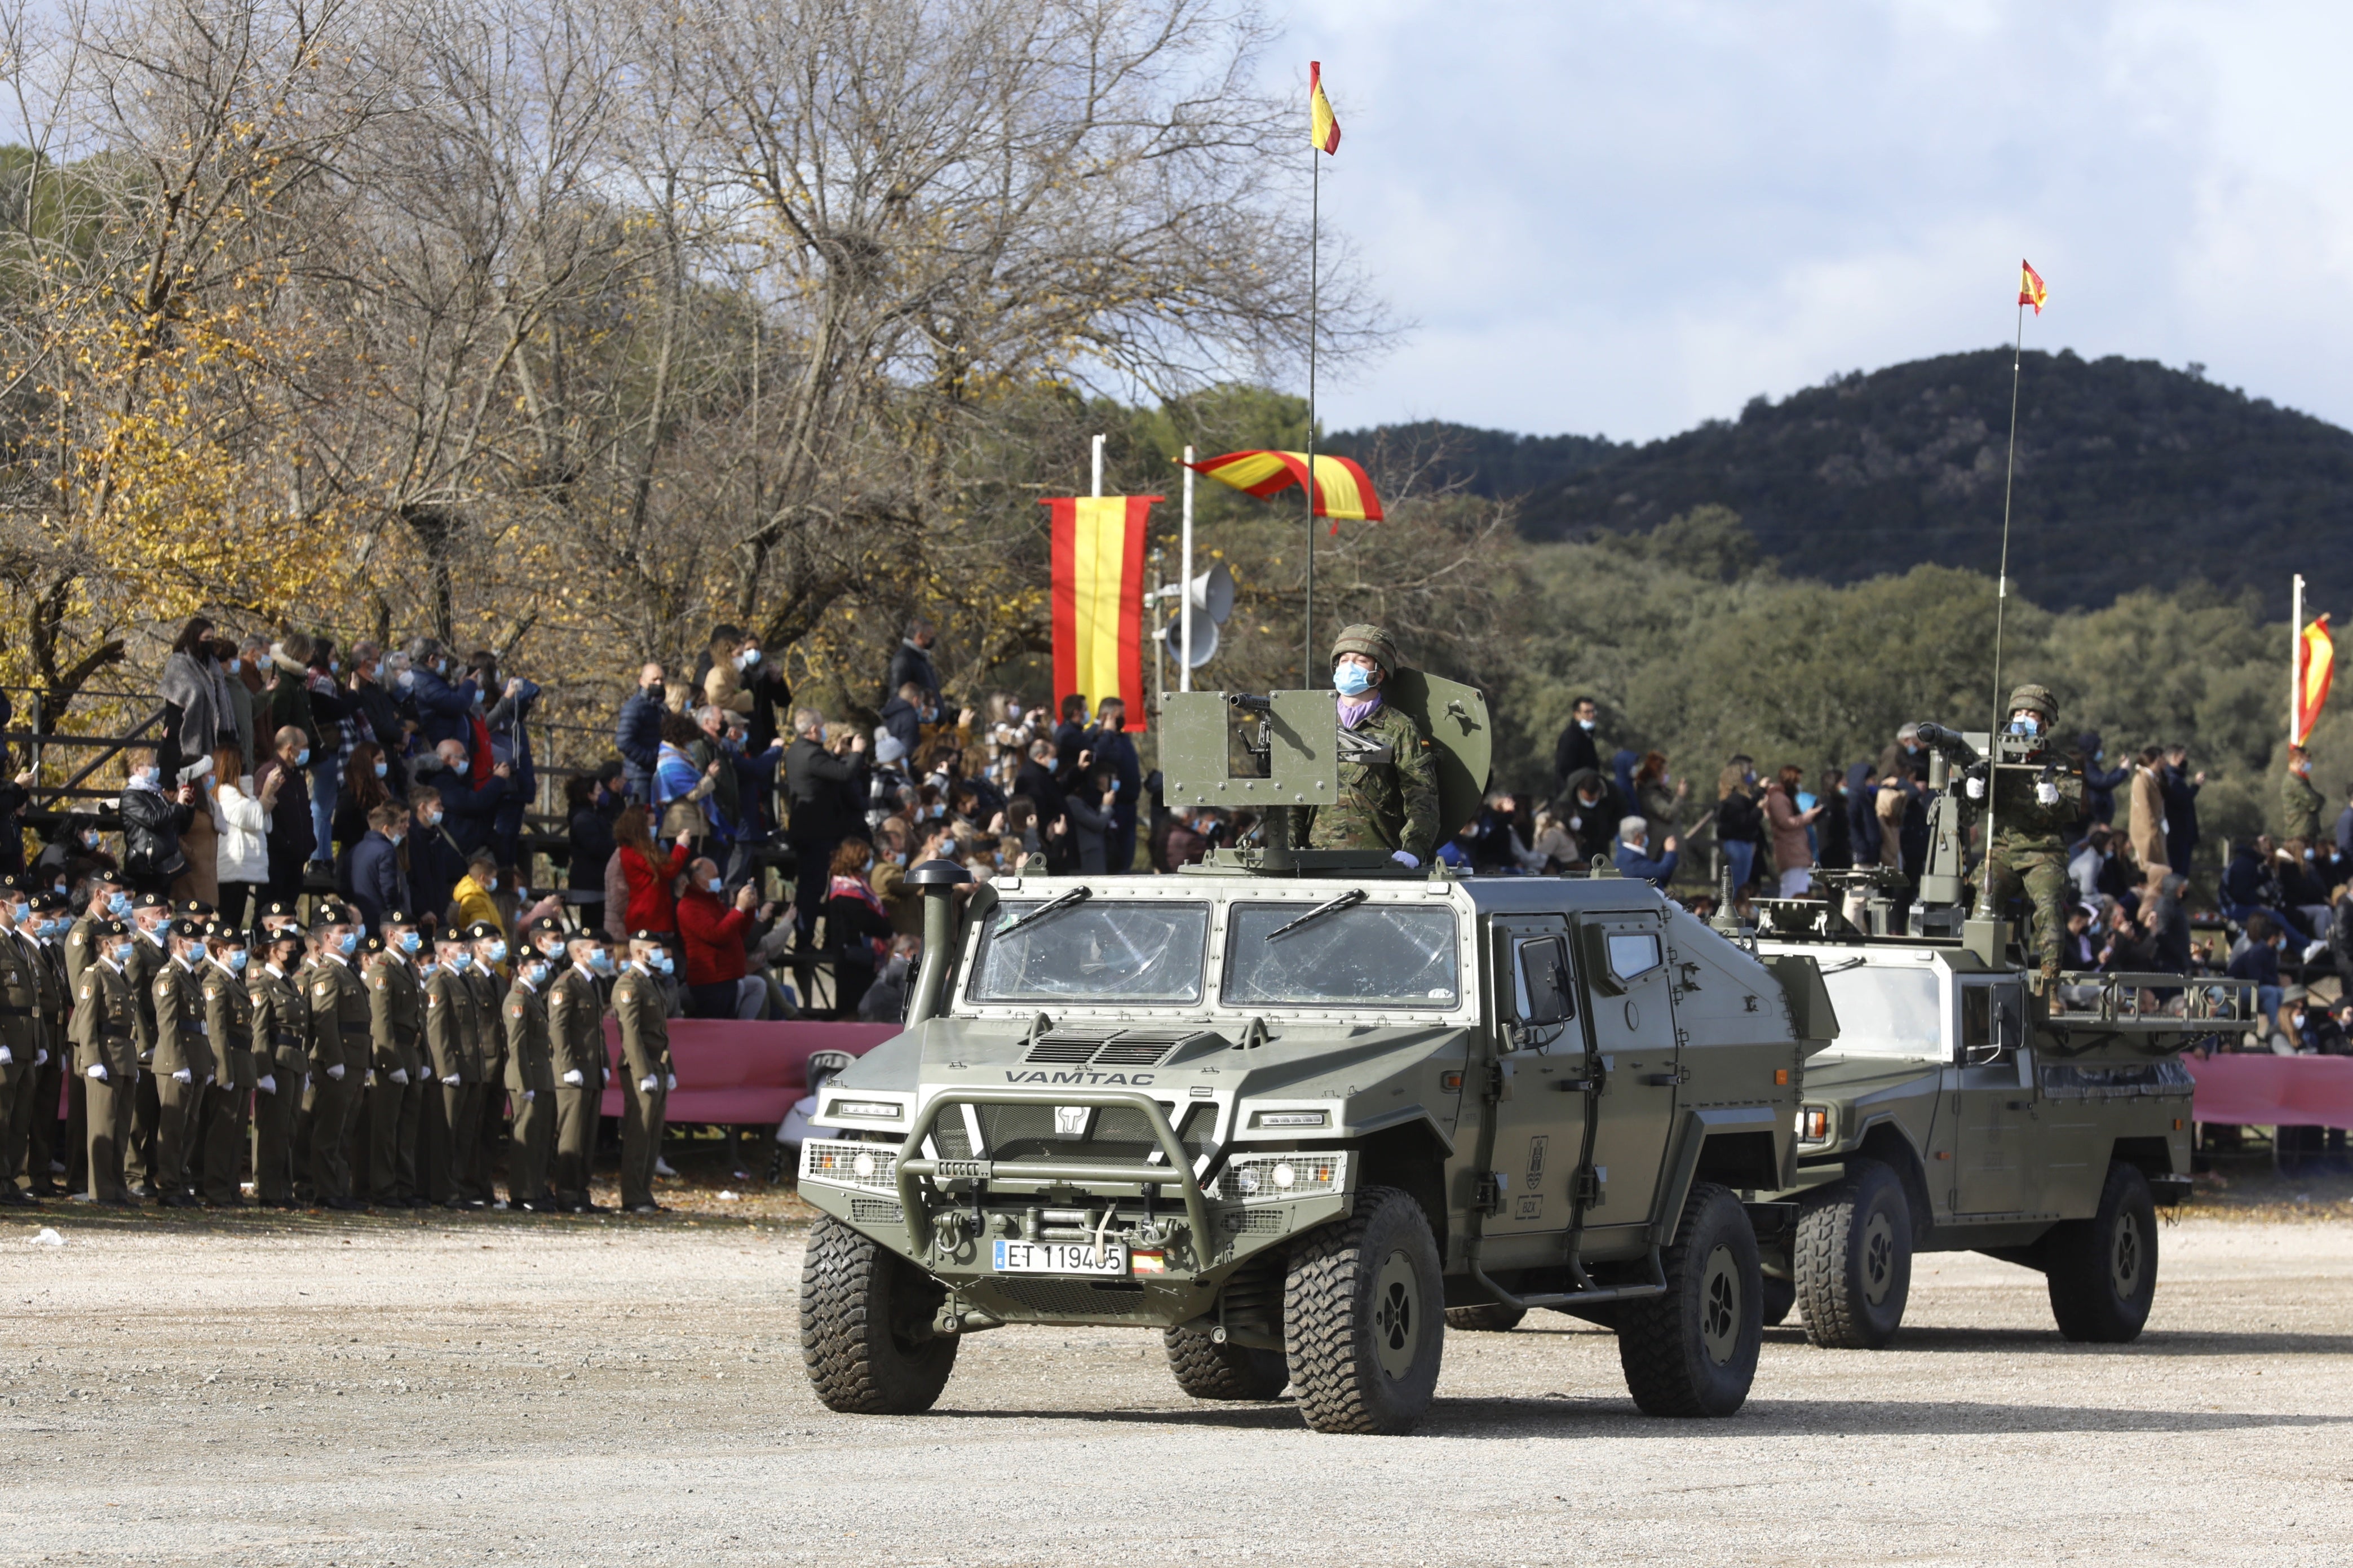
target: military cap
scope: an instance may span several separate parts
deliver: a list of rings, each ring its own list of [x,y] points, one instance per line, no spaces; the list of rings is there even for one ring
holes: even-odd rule
[[[12,892],[26,892],[26,879],[14,873],[0,874],[0,891]]]
[[[263,932],[260,939],[266,947],[273,947],[282,943],[293,944],[299,947],[306,942],[304,934],[298,926],[285,926],[273,932]]]
[[[332,900],[321,900],[314,908],[311,923],[314,930],[329,926],[353,923],[353,913],[347,908]]]
[[[547,915],[533,922],[529,930],[535,933],[563,933],[566,929],[563,921],[556,916]]]
[[[1342,629],[1332,646],[1331,661],[1335,663],[1345,654],[1354,653],[1371,659],[1387,678],[1394,676],[1401,666],[1394,642],[1385,629],[1370,623],[1356,623]]]
[[[98,920],[95,923],[95,929],[100,934],[116,937],[130,937],[133,932],[133,929],[130,923],[121,920],[109,917]]]
[[[379,936],[371,934],[364,937],[361,946],[363,951],[372,954],[385,951],[385,943]]]
[[[267,902],[256,913],[256,921],[265,921],[270,919],[277,918],[300,921],[299,911],[294,901],[280,900]]]
[[[150,892],[139,894],[133,901],[134,910],[172,910],[175,908],[170,899]]]
[[[2032,682],[2017,686],[2010,694],[2005,713],[2024,710],[2040,712],[2046,725],[2056,723],[2058,712],[2055,698],[2046,687]]]
[[[464,928],[463,935],[467,940],[475,941],[489,939],[502,938],[504,933],[501,927],[491,921],[478,921]]]
[[[671,932],[643,929],[639,929],[631,931],[629,940],[635,942],[665,943],[670,939]]]
[[[124,886],[124,877],[120,870],[112,867],[100,865],[91,867],[87,873],[87,879],[91,885]]]
[[[213,918],[217,912],[214,906],[202,900],[190,900],[183,901],[175,906],[176,911],[181,917],[202,920]]]
[[[181,917],[169,921],[170,934],[184,939],[196,939],[208,935],[208,924],[194,918]]]
[[[53,892],[42,892],[33,898],[32,906],[36,911],[48,913],[70,908],[71,900],[63,895]]]
[[[208,940],[237,947],[248,946],[249,938],[246,929],[227,921],[216,921],[208,924],[206,934]]]
[[[417,922],[416,917],[397,909],[386,910],[379,926],[384,929],[399,926],[414,926]]]

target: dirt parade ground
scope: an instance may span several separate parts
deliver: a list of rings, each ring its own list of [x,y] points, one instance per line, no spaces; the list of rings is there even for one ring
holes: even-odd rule
[[[1549,1314],[1510,1334],[1450,1335],[1436,1410],[1418,1436],[1398,1440],[1312,1436],[1286,1404],[1207,1407],[1176,1393],[1152,1333],[1014,1328],[971,1338],[937,1413],[923,1418],[838,1417],[814,1402],[800,1364],[794,1305],[805,1226],[776,1199],[642,1222],[491,1215],[461,1220],[95,1217],[61,1205],[0,1223],[0,1563],[2343,1563],[2353,1547],[2353,1224],[2336,1218],[2197,1216],[2163,1231],[2163,1279],[2149,1331],[2131,1347],[2071,1347],[2052,1331],[2040,1277],[1973,1255],[1923,1258],[1899,1347],[1881,1353],[1812,1351],[1794,1326],[1770,1331],[1753,1397],[1734,1419],[1688,1423],[1641,1418],[1626,1394],[1609,1335]]]

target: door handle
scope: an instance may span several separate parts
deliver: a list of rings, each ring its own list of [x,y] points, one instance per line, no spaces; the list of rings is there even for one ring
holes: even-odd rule
[[[1645,1085],[1656,1087],[1675,1087],[1686,1084],[1689,1080],[1688,1069],[1679,1068],[1672,1072],[1650,1073],[1642,1075],[1642,1081]]]

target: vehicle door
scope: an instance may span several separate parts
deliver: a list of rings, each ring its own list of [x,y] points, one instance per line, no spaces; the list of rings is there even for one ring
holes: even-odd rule
[[[1952,1100],[1955,1136],[1954,1213],[1971,1215],[2034,1213],[2039,1200],[2033,1142],[2038,1111],[2031,1051],[2026,1041],[2023,986],[2015,976],[1958,976],[1959,1028],[1957,1034]]]
[[[1588,1058],[1567,919],[1560,915],[1499,916],[1490,924],[1491,1005],[1487,1013],[1495,1032],[1495,1134],[1489,1165],[1500,1184],[1484,1231],[1495,1237],[1566,1231],[1570,1220],[1569,1184],[1581,1151],[1587,1096],[1565,1088],[1584,1080]]]
[[[1580,921],[1578,948],[1588,980],[1593,1047],[1606,1079],[1593,1156],[1598,1197],[1587,1219],[1589,1226],[1644,1224],[1651,1218],[1672,1131],[1683,1065],[1673,1012],[1663,928],[1657,914],[1646,911],[1590,916]]]

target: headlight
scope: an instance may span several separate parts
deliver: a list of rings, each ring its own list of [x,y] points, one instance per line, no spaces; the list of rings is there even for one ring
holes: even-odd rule
[[[841,1186],[891,1190],[896,1189],[896,1152],[883,1145],[847,1142],[834,1139],[811,1139],[802,1144],[800,1180]]]
[[[1344,1152],[1243,1155],[1231,1161],[1208,1190],[1209,1196],[1219,1201],[1269,1202],[1339,1193],[1345,1189],[1347,1154]]]
[[[837,1099],[830,1103],[828,1111],[828,1116],[896,1120],[902,1115],[902,1108],[897,1102]]]
[[[1802,1143],[1823,1143],[1830,1141],[1831,1119],[1830,1109],[1826,1106],[1806,1105],[1798,1113],[1796,1125],[1799,1141]]]

